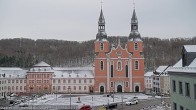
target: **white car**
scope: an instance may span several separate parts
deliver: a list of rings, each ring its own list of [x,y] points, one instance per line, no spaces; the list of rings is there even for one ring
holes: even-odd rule
[[[19,106],[20,107],[28,107],[28,104],[24,103],[20,103]]]
[[[138,100],[136,99],[131,99],[125,103],[127,104],[125,105],[133,105],[138,104]]]

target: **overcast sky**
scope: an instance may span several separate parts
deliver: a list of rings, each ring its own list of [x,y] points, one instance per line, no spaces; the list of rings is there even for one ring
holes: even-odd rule
[[[101,4],[101,0],[0,0],[0,39],[7,38],[17,38],[24,37],[22,38],[41,39],[54,39],[65,40],[80,41],[91,40],[96,38],[96,34],[98,30],[98,19],[100,14]],[[148,37],[170,38],[181,37],[188,38],[196,36],[196,0],[135,0],[136,8],[136,12],[139,22],[139,33],[144,37],[150,36]],[[103,0],[103,12],[105,17],[106,23],[106,32],[108,36],[128,36],[130,32],[130,26],[131,18],[133,10],[133,0]]]

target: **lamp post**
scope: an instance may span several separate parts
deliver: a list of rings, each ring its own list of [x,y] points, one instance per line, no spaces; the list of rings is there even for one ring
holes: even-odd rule
[[[123,110],[123,93],[122,95],[122,110]]]
[[[114,88],[113,90],[113,103],[114,101]]]
[[[11,87],[7,88],[9,89],[10,101],[11,99]]]
[[[56,88],[56,92],[55,90],[56,94],[56,102],[57,100],[57,85]]]
[[[70,96],[70,110],[71,110],[71,87],[68,87],[68,89]]]
[[[92,110],[93,108],[93,95],[92,97]]]

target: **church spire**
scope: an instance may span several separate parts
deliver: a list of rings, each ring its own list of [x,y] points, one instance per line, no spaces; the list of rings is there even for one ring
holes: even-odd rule
[[[101,10],[101,11],[98,23],[100,25],[104,25],[105,27],[105,21],[102,9]]]
[[[131,20],[131,32],[129,36],[129,40],[131,40],[135,41],[137,38],[137,40],[141,40],[141,37],[139,32],[138,31],[138,21],[135,10],[134,8],[133,13]]]
[[[138,31],[138,22],[135,10],[134,8],[133,13],[131,20],[131,32],[134,31]]]
[[[99,19],[98,24],[98,32],[96,38],[96,39],[100,40],[105,39],[107,39],[107,35],[105,31],[105,20],[102,9],[102,4],[101,6],[101,10]],[[101,1],[101,3],[102,3],[102,2]]]

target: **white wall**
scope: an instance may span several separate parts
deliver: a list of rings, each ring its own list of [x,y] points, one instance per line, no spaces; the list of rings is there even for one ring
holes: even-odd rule
[[[4,96],[7,96],[6,87],[6,79],[2,77],[1,73],[0,76],[1,76],[0,79],[0,99],[4,98]]]
[[[68,78],[70,79],[66,78],[53,78],[52,81],[52,92],[54,93],[58,92],[58,93],[62,92],[60,93],[67,93],[69,92],[68,88],[70,85],[71,89],[71,92],[74,93],[89,93],[89,86],[94,86],[94,78]],[[68,80],[70,80],[70,83],[68,83]],[[62,81],[65,80],[65,83]],[[81,80],[80,84],[79,81],[79,80]],[[86,80],[86,83],[83,81]],[[60,80],[60,84],[59,82],[58,80]],[[61,87],[60,88],[60,89],[57,88]],[[78,88],[81,87],[81,89]],[[75,79],[75,84],[74,82]],[[64,88],[65,85],[65,90]],[[75,87],[76,89],[73,88]],[[55,83],[54,81],[55,79]],[[91,79],[91,83],[90,81]],[[85,88],[86,86],[86,90]]]

